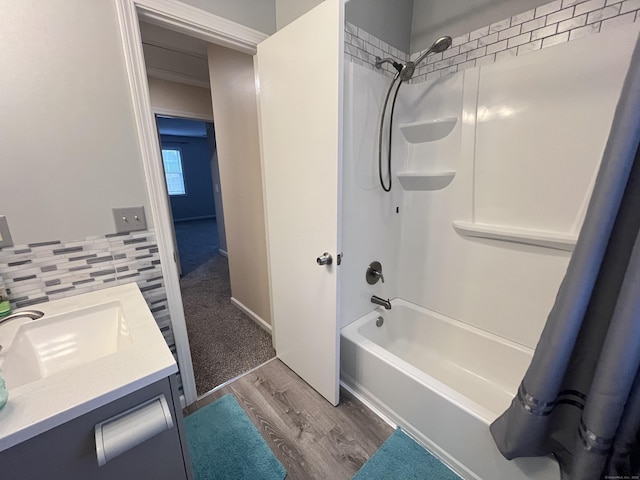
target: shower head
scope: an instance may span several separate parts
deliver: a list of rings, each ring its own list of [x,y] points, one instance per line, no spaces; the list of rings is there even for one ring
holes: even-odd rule
[[[452,42],[452,38],[448,36],[438,38],[430,48],[431,53],[440,53],[446,50],[451,46]]]
[[[400,74],[403,81],[408,81],[414,74],[416,66],[420,64],[427,56],[433,53],[442,53],[450,47],[452,43],[452,38],[449,36],[443,36],[436,40],[429,49],[414,61],[406,63]]]

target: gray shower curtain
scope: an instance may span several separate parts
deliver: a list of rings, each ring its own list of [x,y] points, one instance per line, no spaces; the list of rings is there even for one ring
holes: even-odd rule
[[[640,46],[637,42],[626,78],[583,227],[563,281],[528,370],[510,407],[489,428],[500,451],[507,459],[554,454],[560,463],[564,478],[583,480],[610,478],[632,478],[640,473],[640,162],[638,146],[640,139]]]

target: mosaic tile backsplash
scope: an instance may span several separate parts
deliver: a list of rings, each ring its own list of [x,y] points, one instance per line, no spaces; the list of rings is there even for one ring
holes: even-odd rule
[[[470,68],[487,64],[580,38],[640,21],[640,0],[555,0],[546,4],[454,38],[451,48],[442,53],[430,55],[416,71],[410,83],[419,83]],[[416,60],[425,50],[407,55],[347,21],[345,28],[345,58],[391,77],[395,72],[392,66],[386,64],[383,70],[375,68],[375,57],[392,57],[403,62],[407,59]]]
[[[65,243],[54,241],[29,244],[0,249],[0,277],[4,280],[13,309],[23,308],[62,298],[133,282],[137,283],[171,351],[176,358],[176,347],[171,325],[155,232],[149,231],[88,237],[84,240]],[[183,383],[179,380],[181,390]]]

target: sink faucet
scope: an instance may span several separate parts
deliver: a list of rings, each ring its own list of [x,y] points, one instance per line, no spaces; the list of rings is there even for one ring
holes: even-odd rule
[[[34,320],[38,319],[44,316],[44,313],[38,310],[26,310],[24,311],[16,312],[0,319],[0,324],[4,323],[15,318],[26,317],[30,318]]]
[[[392,307],[390,302],[388,299],[386,300],[375,295],[374,294],[371,298],[371,302],[378,305],[382,306],[389,311]]]

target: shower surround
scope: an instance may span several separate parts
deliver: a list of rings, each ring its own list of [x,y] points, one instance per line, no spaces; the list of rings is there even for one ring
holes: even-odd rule
[[[345,147],[343,179],[343,201],[342,362],[342,382],[412,434],[464,478],[547,478],[560,473],[554,465],[505,461],[489,437],[488,426],[502,407],[483,408],[481,389],[459,389],[438,379],[437,364],[467,368],[453,352],[466,352],[481,361],[481,342],[455,332],[472,331],[495,342],[494,351],[523,351],[528,360],[519,363],[505,353],[492,366],[494,378],[522,378],[565,271],[582,222],[638,29],[633,3],[575,2],[557,1],[455,39],[453,49],[470,43],[476,47],[445,59],[429,58],[425,70],[400,90],[394,122],[392,159],[393,190],[385,194],[379,185],[376,158],[378,116],[391,78],[367,63],[381,51],[404,62],[408,57],[347,24],[348,41],[345,80]],[[366,284],[366,267],[376,259],[384,268],[385,283]],[[370,301],[372,295],[394,299],[392,303],[406,308],[381,313]],[[506,399],[515,395],[518,381],[495,383]],[[458,431],[454,447],[440,418],[450,419]],[[375,341],[387,329],[405,329],[406,336]],[[517,45],[510,44],[509,39],[525,35],[530,41]],[[408,320],[407,310],[423,312],[422,319]],[[387,317],[380,330],[374,326],[378,314]],[[563,41],[547,48],[557,34]],[[470,374],[484,375],[469,366]],[[535,24],[538,29],[521,32]]]

